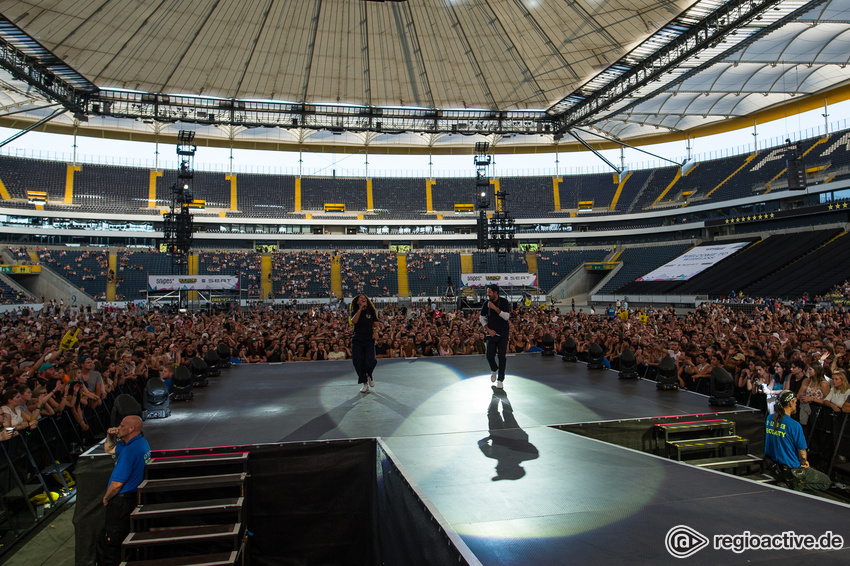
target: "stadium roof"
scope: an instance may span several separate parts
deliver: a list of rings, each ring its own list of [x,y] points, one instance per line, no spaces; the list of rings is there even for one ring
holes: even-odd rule
[[[575,136],[600,148],[613,146],[606,139],[640,145],[714,133],[790,115],[848,98],[850,0],[436,0],[187,0],[179,2],[124,0],[0,0],[0,125],[19,129],[50,116],[40,130],[141,140],[165,139],[183,129],[194,129],[198,144],[317,151],[355,151],[367,145],[370,152],[469,153],[474,141],[488,141],[496,151],[520,152],[581,147]]]

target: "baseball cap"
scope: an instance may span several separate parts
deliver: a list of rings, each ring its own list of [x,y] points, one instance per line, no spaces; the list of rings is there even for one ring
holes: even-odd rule
[[[39,368],[38,372],[41,373],[53,367],[54,367],[54,365],[50,363],[44,362]]]

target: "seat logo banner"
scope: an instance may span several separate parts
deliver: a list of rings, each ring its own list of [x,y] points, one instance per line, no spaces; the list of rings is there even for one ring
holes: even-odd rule
[[[461,280],[463,285],[473,287],[477,287],[495,284],[506,287],[513,286],[537,286],[537,278],[536,274],[525,273],[493,274],[470,273],[468,274],[461,274]]]
[[[239,290],[239,279],[235,276],[199,276],[148,276],[148,290],[153,291],[196,290]]]

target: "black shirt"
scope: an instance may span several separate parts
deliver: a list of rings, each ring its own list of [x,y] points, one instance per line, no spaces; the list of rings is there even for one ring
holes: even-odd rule
[[[377,316],[371,309],[367,308],[362,310],[356,323],[354,323],[354,340],[361,342],[373,342],[373,326],[377,321]],[[354,315],[353,313],[352,318],[353,320]]]
[[[494,310],[489,308],[489,300],[484,302],[480,314],[487,319],[486,326],[494,331],[501,336],[506,336],[509,331],[509,321],[504,319]],[[503,297],[499,297],[494,303],[500,312],[506,312],[510,313],[510,303]]]

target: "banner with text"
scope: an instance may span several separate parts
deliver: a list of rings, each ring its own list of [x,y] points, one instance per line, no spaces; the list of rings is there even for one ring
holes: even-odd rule
[[[748,245],[748,241],[728,244],[700,246],[696,247],[636,280],[640,282],[653,281],[685,281],[689,279]]]
[[[153,291],[196,290],[239,290],[239,281],[237,276],[198,276],[149,276],[148,290]]]
[[[470,273],[468,274],[461,274],[461,280],[463,285],[474,287],[479,287],[494,284],[505,287],[516,286],[537,286],[537,278],[535,274],[524,273],[496,274],[490,274]]]

